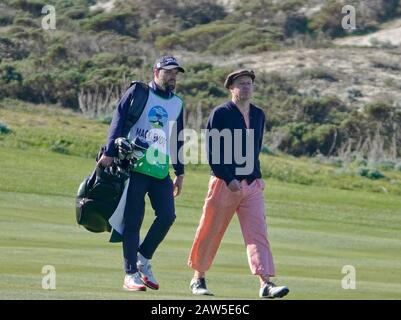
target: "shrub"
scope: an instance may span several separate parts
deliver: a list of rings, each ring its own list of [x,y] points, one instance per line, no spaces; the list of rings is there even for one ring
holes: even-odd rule
[[[68,56],[68,49],[62,44],[55,44],[51,46],[50,46],[47,51],[47,57],[49,61],[53,64],[57,64],[66,60],[67,60]]]
[[[194,4],[186,3],[182,6],[178,6],[175,14],[179,19],[181,28],[186,29],[191,28],[195,26],[209,23],[213,21],[223,19],[226,15],[224,8],[220,5],[213,1],[199,1],[198,3],[194,2]]]
[[[324,124],[322,123],[329,123],[338,122],[336,118],[341,118],[338,113],[345,113],[346,109],[342,102],[338,98],[334,97],[327,96],[319,99],[307,97],[302,100],[298,107],[299,109],[297,119],[308,122]]]
[[[401,66],[398,60],[385,60],[377,58],[373,58],[372,60],[371,58],[371,63],[372,67],[377,68],[387,69],[395,71],[397,71],[401,70]]]
[[[42,9],[46,4],[47,3],[43,2],[34,0],[12,0],[14,1],[10,1],[9,5],[14,8],[29,12],[30,13],[37,17],[42,15],[41,11]]]
[[[81,8],[73,8],[67,11],[66,11],[65,15],[69,18],[75,20],[82,19],[86,17],[88,13],[88,9],[83,7]]]
[[[367,166],[368,162],[366,159],[360,158],[358,158],[354,161],[356,165],[364,167]]]
[[[230,30],[227,30],[226,34],[219,35],[218,40],[213,42],[208,46],[208,50],[213,53],[222,54],[228,54],[232,52],[233,48],[241,48],[245,53],[249,50],[253,52],[257,52],[270,48],[275,48],[271,40],[276,34],[277,30],[268,29],[264,30],[258,29],[251,25],[242,23],[238,25]]]
[[[2,80],[6,83],[13,82],[11,81],[16,81],[20,83],[22,82],[22,76],[13,66],[9,65],[5,65],[0,67],[0,80]]]
[[[79,108],[78,98],[78,94],[80,86],[84,79],[84,75],[81,74],[78,70],[74,69],[70,69],[59,73],[55,76],[54,83],[55,96],[59,103],[63,106],[68,108],[77,109]]]
[[[126,35],[134,37],[138,36],[138,30],[140,26],[140,17],[138,14],[131,12],[114,12],[110,13],[102,13],[88,19],[82,20],[82,26],[87,29],[93,30],[98,32],[103,31],[109,30],[114,31],[122,35]]]
[[[72,143],[69,141],[62,139],[55,141],[53,145],[50,148],[51,151],[63,154],[70,154],[69,147]]]
[[[56,103],[57,101],[55,97],[54,82],[54,74],[47,72],[39,72],[28,75],[23,81],[23,88],[20,98],[26,101],[30,101],[36,103],[42,102],[45,103]]]
[[[341,11],[342,5],[337,1],[327,1],[320,11],[312,19],[309,24],[309,27],[316,32],[320,30],[331,37],[337,37],[345,34],[345,30],[342,27],[341,22],[343,18]]]
[[[0,97],[18,97],[22,91],[22,85],[23,78],[20,72],[16,70],[14,66],[8,65],[0,65]]]
[[[13,24],[17,26],[27,27],[36,28],[39,26],[37,21],[28,17],[19,17],[14,19],[14,23]]]
[[[376,168],[380,170],[389,171],[394,170],[396,166],[396,163],[392,161],[386,160],[382,160],[384,161],[378,161],[380,162],[376,163]]]
[[[334,71],[327,68],[319,67],[316,68],[304,69],[301,74],[301,78],[320,79],[325,80],[331,82],[335,82],[339,81],[335,74]]]
[[[323,125],[319,126],[312,131],[309,131],[302,139],[305,144],[305,150],[307,154],[312,155],[317,152],[320,152],[325,155],[328,155],[330,151],[332,151],[333,144],[335,143],[334,139],[335,133],[335,126],[331,125]]]
[[[393,110],[393,107],[387,103],[379,101],[380,102],[372,102],[366,105],[364,109],[366,115],[372,120],[384,122],[390,118]]]
[[[336,167],[341,168],[343,165],[343,160],[341,158],[337,157],[331,157],[328,159],[328,163],[333,166]]]
[[[104,52],[94,55],[91,60],[92,60],[94,66],[97,67],[103,67],[118,66],[123,65],[127,63],[127,58],[122,55],[115,53]]]
[[[0,26],[12,25],[15,15],[13,15],[11,11],[5,10],[5,8],[1,7],[1,3],[0,6]]]
[[[164,37],[172,34],[175,30],[174,28],[164,24],[160,23],[157,23],[153,24],[149,25],[151,26],[143,25],[139,30],[139,35],[142,40],[149,42],[153,42],[159,37]]]
[[[99,121],[103,124],[111,125],[109,124],[111,124],[113,115],[111,114],[107,115],[106,115]]]
[[[263,154],[272,155],[270,156],[275,156],[276,154],[275,152],[268,147],[267,146],[263,146],[261,150],[261,153]]]
[[[209,63],[202,62],[198,62],[187,66],[186,68],[188,71],[189,72],[194,73],[198,73],[198,72],[207,70],[209,71],[213,69],[213,65]]]
[[[386,177],[379,171],[379,170],[371,168],[365,167],[361,167],[357,169],[357,173],[359,176],[368,178],[372,180],[376,180],[381,179]]]
[[[158,37],[156,40],[156,46],[161,49],[172,49],[176,47],[183,47],[189,50],[198,51],[202,51],[206,49],[210,45],[216,41],[216,39],[221,37],[226,34],[236,29],[237,25],[235,24],[213,23],[205,25],[201,25],[184,31],[177,34],[173,34],[169,36],[165,37]]]
[[[297,14],[293,15],[291,15],[287,16],[283,26],[283,30],[285,37],[290,37],[297,33],[305,33],[309,31],[308,26],[308,20],[305,16]]]
[[[0,123],[0,134],[10,134],[12,131],[7,125],[1,122]]]

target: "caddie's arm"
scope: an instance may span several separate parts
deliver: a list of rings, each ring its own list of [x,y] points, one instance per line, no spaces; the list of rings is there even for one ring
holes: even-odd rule
[[[219,132],[225,128],[224,119],[224,115],[220,109],[218,112],[214,111],[210,114],[207,125],[207,131],[208,133],[206,137],[207,146],[207,155],[209,164],[215,176],[219,178],[224,180],[228,187],[232,181],[235,180],[235,176],[231,173],[228,166],[224,162],[224,147],[224,143],[220,143],[220,149],[213,149],[213,139],[216,139],[216,137],[213,138],[213,129],[219,130]],[[217,156],[213,157],[213,153],[219,153],[219,163],[213,163],[213,159]]]
[[[178,139],[181,132],[184,128],[183,119],[183,110],[182,110],[175,124],[177,133],[176,140],[172,143],[176,143],[176,148],[173,148],[172,158],[173,166],[176,177],[173,182],[174,186],[174,197],[180,195],[182,190],[184,177],[183,149],[184,140]]]
[[[123,128],[130,105],[133,98],[133,93],[135,89],[136,85],[133,85],[128,89],[120,100],[113,114],[113,117],[109,129],[108,137],[105,152],[98,161],[98,165],[105,167],[110,166],[113,162],[113,158],[118,155],[118,151],[114,144],[115,139],[121,137]]]

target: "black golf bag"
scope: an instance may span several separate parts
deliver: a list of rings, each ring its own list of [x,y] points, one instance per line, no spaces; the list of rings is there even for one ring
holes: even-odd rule
[[[97,166],[91,176],[86,177],[79,187],[76,198],[76,219],[78,224],[81,225],[91,232],[98,232],[111,231],[111,227],[108,221],[117,207],[124,189],[124,183],[128,176],[117,171],[115,167],[116,166],[105,168]],[[103,148],[99,154],[100,156],[102,154]]]
[[[111,231],[111,227],[108,221],[117,207],[124,190],[125,182],[129,176],[129,167],[135,159],[126,160],[115,158],[113,165],[107,169],[97,165],[91,176],[86,177],[79,186],[76,198],[76,222],[92,232],[98,232]],[[127,136],[130,129],[136,122],[139,118],[146,104],[148,96],[148,89],[147,85],[139,82],[134,82],[130,85],[136,84],[135,93],[129,109],[126,122],[123,129],[123,137]],[[137,139],[130,144],[124,143],[121,147],[126,145],[132,148],[137,153],[145,150],[148,146]],[[105,146],[103,146],[97,156],[96,163],[105,151]]]

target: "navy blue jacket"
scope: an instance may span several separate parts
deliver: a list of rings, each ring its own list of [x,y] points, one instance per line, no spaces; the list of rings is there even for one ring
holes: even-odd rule
[[[105,155],[111,157],[116,157],[118,154],[118,150],[115,148],[114,143],[115,139],[122,136],[123,127],[126,120],[128,111],[131,103],[131,100],[136,98],[133,95],[136,85],[135,83],[127,90],[119,102],[113,114],[112,121],[110,125],[108,137],[108,141],[106,147]],[[173,163],[174,172],[177,176],[184,173],[184,166],[179,157],[178,156],[178,152],[182,149],[183,141],[170,141],[171,146],[176,143],[177,147],[172,149],[177,151],[177,154],[171,156]],[[152,81],[149,85],[150,90],[152,90],[158,95],[164,98],[169,98],[172,92],[164,91],[158,88],[154,82]],[[176,122],[177,128],[177,138],[183,127],[183,112],[182,110]]]
[[[261,174],[259,156],[262,146],[263,135],[265,122],[265,115],[263,110],[251,104],[249,112],[249,121],[250,129],[254,129],[254,148],[252,154],[246,154],[246,127],[245,120],[241,112],[233,102],[229,101],[215,108],[210,115],[208,120],[207,127],[208,131],[215,128],[220,131],[224,129],[229,129],[233,137],[232,154],[231,153],[232,164],[225,163],[224,156],[224,138],[220,139],[220,150],[213,150],[212,138],[208,135],[207,138],[207,151],[208,161],[211,168],[211,174],[224,180],[227,185],[234,179],[241,180],[245,179],[250,183],[257,178],[261,178]],[[242,147],[242,155],[247,157],[247,160],[253,160],[254,166],[251,174],[247,175],[236,175],[236,168],[245,167],[245,164],[239,164],[235,162],[234,151],[235,147]],[[234,129],[240,129],[242,138],[239,142],[241,145],[234,146]],[[212,164],[212,156],[213,152],[220,153],[220,164]]]

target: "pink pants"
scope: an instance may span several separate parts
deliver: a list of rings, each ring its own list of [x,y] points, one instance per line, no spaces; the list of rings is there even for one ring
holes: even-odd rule
[[[200,272],[205,272],[210,268],[225,232],[235,212],[237,212],[242,232],[247,250],[248,261],[252,274],[257,275],[264,275],[275,276],[275,270],[272,256],[267,236],[267,229],[265,215],[265,210],[263,193],[264,185],[263,180],[259,179],[254,180],[249,186],[245,180],[241,181],[242,190],[237,192],[231,192],[224,181],[211,175],[208,191],[199,225],[197,229],[195,237],[188,261],[188,265],[192,268]]]

